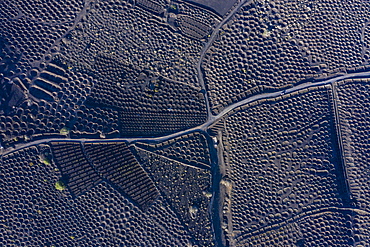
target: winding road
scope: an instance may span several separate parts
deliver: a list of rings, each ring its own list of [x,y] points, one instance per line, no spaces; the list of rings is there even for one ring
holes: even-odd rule
[[[203,70],[202,72],[201,66],[204,59],[204,57],[206,53],[213,43],[217,37],[218,34],[221,27],[232,18],[235,13],[242,7],[247,5],[253,2],[253,0],[247,0],[249,1],[241,0],[235,8],[215,27],[210,36],[207,43],[205,45],[200,54],[200,57],[196,67],[197,71],[198,82],[202,89],[204,93],[205,100],[207,112],[208,120],[212,117],[211,113],[209,100],[207,91],[205,86],[204,79]]]
[[[361,72],[353,73],[342,75],[336,77],[321,81],[304,83],[285,90],[269,93],[260,94],[252,96],[240,101],[230,105],[217,115],[210,114],[208,120],[201,125],[188,129],[173,133],[169,135],[158,137],[147,137],[125,138],[99,139],[90,139],[82,138],[78,139],[68,138],[47,138],[33,141],[28,143],[18,144],[13,148],[3,149],[1,155],[5,155],[27,147],[43,143],[56,142],[60,141],[63,142],[74,142],[78,141],[83,143],[86,142],[125,142],[132,143],[140,141],[151,142],[161,142],[180,136],[196,131],[206,131],[208,127],[231,112],[237,108],[255,101],[265,99],[278,97],[287,94],[293,93],[297,91],[310,88],[334,83],[335,82],[347,79],[358,78],[370,77],[370,70],[365,72]]]

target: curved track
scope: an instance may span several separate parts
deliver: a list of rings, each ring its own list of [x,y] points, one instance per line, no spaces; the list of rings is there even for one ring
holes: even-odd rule
[[[7,154],[29,146],[56,141],[70,141],[77,142],[75,141],[86,142],[124,142],[133,143],[137,141],[158,142],[166,141],[167,140],[196,131],[206,131],[208,127],[218,120],[222,118],[228,114],[232,111],[237,108],[255,101],[269,98],[273,98],[278,97],[285,94],[289,94],[300,90],[324,85],[333,83],[341,80],[353,78],[370,77],[370,71],[365,72],[352,73],[339,76],[325,80],[312,83],[304,83],[288,89],[271,93],[260,94],[252,96],[228,106],[222,112],[217,115],[208,115],[210,116],[206,122],[201,125],[195,127],[190,129],[184,130],[164,136],[158,137],[147,137],[125,138],[99,139],[90,139],[82,138],[78,139],[66,138],[47,138],[34,141],[27,143],[17,145],[13,148],[9,148],[5,150],[2,150],[2,156]]]

